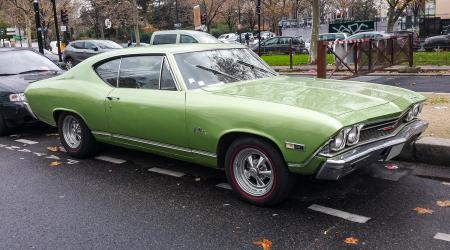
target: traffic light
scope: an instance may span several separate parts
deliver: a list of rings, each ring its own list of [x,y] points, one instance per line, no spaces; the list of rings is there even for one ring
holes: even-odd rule
[[[61,19],[64,24],[67,24],[69,20],[68,13],[68,11],[64,9],[61,9]]]
[[[201,16],[201,23],[202,25],[206,25],[207,22],[206,19],[207,16],[206,13],[202,13]]]

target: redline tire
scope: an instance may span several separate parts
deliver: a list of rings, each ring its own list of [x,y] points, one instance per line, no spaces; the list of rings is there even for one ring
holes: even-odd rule
[[[234,141],[230,146],[226,154],[225,163],[224,167],[228,181],[236,194],[242,199],[250,203],[260,206],[274,206],[285,200],[289,194],[294,182],[294,177],[288,170],[283,158],[277,149],[270,143],[262,139],[251,137],[241,137]]]
[[[87,126],[84,122],[78,115],[71,113],[62,113],[58,118],[58,131],[62,145],[63,145],[69,155],[78,158],[86,158],[91,156],[96,153],[97,144],[91,132]]]

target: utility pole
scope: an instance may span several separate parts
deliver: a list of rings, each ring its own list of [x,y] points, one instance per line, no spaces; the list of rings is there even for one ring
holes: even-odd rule
[[[241,29],[242,31],[241,18],[241,9],[240,0],[238,0],[237,4],[238,6],[238,27],[239,39],[239,43],[243,44],[242,43],[242,34]]]
[[[175,0],[175,5],[176,19],[176,23],[178,24],[179,23],[179,19],[178,6],[178,0]]]
[[[38,44],[39,52],[42,54],[44,54],[43,42],[42,37],[42,30],[40,16],[39,4],[38,0],[34,0],[33,3],[34,10],[35,14],[36,30],[37,34]]]
[[[54,16],[55,32],[57,44],[56,45],[58,49],[58,52],[59,62],[62,62],[62,55],[60,45],[59,27],[58,22],[57,16],[56,5],[55,0],[51,0],[52,2],[53,14]]]
[[[261,0],[257,0],[256,12],[258,17],[258,55],[261,55]]]

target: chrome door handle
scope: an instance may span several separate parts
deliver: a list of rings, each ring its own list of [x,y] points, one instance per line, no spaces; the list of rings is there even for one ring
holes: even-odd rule
[[[114,97],[108,96],[107,99],[111,101],[116,100],[116,101],[121,99],[118,97]]]

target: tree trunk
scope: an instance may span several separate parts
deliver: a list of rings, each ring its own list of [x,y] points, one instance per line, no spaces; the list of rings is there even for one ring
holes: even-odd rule
[[[133,0],[133,9],[134,29],[136,42],[136,46],[140,46],[140,40],[139,23],[139,19],[137,5],[137,1],[135,0]]]
[[[316,64],[317,58],[317,47],[319,34],[320,20],[320,10],[319,8],[320,4],[320,0],[313,0],[312,13],[312,27],[311,34],[310,47],[309,60],[309,64]]]
[[[397,20],[396,21],[395,15],[396,17],[395,9],[391,6],[389,6],[388,13],[388,17],[387,28],[386,32],[392,32],[394,29],[395,24]]]
[[[28,47],[31,48],[32,46],[31,28],[31,22],[29,17],[27,16],[25,16],[26,22],[26,34]]]
[[[99,25],[100,33],[102,39],[105,39],[104,28],[102,21],[99,21]]]

